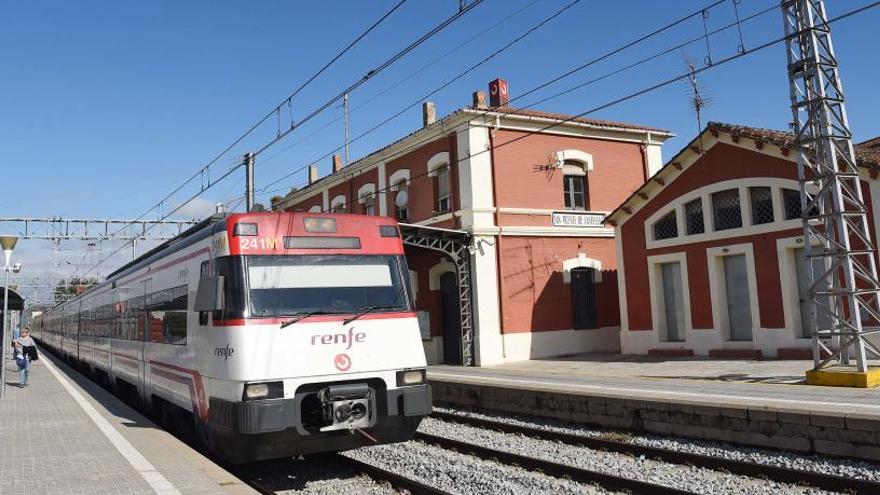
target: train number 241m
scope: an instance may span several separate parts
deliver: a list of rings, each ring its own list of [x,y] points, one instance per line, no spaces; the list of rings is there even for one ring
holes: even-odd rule
[[[268,237],[266,238],[250,238],[240,237],[240,250],[256,250],[260,249],[264,250],[271,249],[275,249],[277,243],[277,239]]]

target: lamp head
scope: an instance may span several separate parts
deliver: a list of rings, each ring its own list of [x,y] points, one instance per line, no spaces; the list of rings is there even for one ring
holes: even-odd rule
[[[5,256],[5,265],[8,265],[13,251],[18,240],[18,236],[12,235],[0,235],[0,247],[3,251]]]

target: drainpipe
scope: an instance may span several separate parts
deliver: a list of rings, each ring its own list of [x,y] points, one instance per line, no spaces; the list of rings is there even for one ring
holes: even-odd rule
[[[494,137],[493,131],[489,128],[490,154],[490,164],[492,172],[493,183],[492,188],[494,210],[494,222],[499,231],[496,237],[496,257],[498,292],[499,320],[502,348],[502,357],[506,360],[507,355],[506,350],[506,345],[504,337],[504,283],[501,268],[502,236],[500,230],[500,215],[498,202],[497,185],[498,176],[496,167]]]

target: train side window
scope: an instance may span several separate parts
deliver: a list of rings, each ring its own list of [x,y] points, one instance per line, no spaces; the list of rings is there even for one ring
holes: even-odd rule
[[[163,333],[165,342],[171,344],[182,345],[186,345],[187,331],[188,286],[183,285],[164,291],[169,293],[169,297],[164,307]]]
[[[210,268],[209,261],[206,260],[201,263],[200,268],[200,277],[203,278],[210,276]],[[204,326],[208,325],[209,321],[209,312],[199,312],[199,325]]]

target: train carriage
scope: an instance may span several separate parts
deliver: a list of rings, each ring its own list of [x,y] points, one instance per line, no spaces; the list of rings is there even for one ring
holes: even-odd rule
[[[422,418],[430,412],[430,396],[425,373],[426,364],[398,227],[393,219],[355,215],[277,212],[215,215],[114,272],[102,284],[36,318],[34,325],[41,343],[139,398],[144,405],[156,409],[176,408],[190,414],[206,444],[218,455],[234,463],[306,453],[342,450],[369,444],[402,441],[411,437]]]

